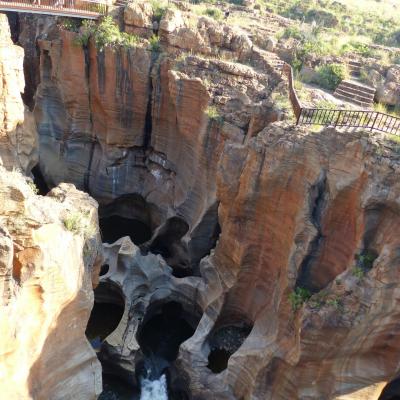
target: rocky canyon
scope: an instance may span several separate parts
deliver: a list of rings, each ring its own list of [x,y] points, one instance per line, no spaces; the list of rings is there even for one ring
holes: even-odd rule
[[[104,44],[102,26],[59,17],[14,13],[0,14],[0,309],[0,398],[10,400],[183,399],[204,400],[386,400],[400,398],[400,353],[400,154],[398,144],[377,133],[327,127],[318,132],[293,124],[274,99],[288,96],[287,80],[276,66],[277,54],[246,31],[230,23],[194,13],[187,3],[176,1],[160,15],[150,2],[137,1],[122,7],[110,7],[109,29],[118,30],[114,40]]]

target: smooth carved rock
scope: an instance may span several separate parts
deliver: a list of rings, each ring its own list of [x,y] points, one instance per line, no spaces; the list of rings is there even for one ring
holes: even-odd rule
[[[0,40],[0,164],[9,169],[16,168],[20,168],[28,173],[37,162],[38,157],[37,150],[37,134],[35,124],[33,118],[28,110],[25,110],[21,95],[24,90],[24,79],[23,66],[24,52],[22,48],[13,44],[11,37],[7,18],[4,14],[0,14],[0,29],[1,33]]]
[[[24,399],[65,399],[69,398],[96,399],[101,390],[101,369],[94,352],[85,338],[85,328],[93,304],[92,283],[92,274],[98,274],[101,261],[100,237],[94,233],[72,232],[65,229],[64,220],[77,213],[90,224],[97,226],[96,203],[85,194],[79,192],[71,185],[62,185],[51,192],[47,197],[36,196],[21,174],[14,172],[10,173],[0,168],[0,287],[2,295],[0,305],[0,330],[2,334],[0,349],[0,390],[3,397],[11,400]]]
[[[376,400],[385,382],[398,375],[398,362],[400,347],[395,339],[398,334],[396,259],[400,241],[398,233],[400,210],[398,201],[400,187],[393,172],[398,173],[400,165],[389,152],[386,157],[378,156],[376,144],[362,137],[353,137],[327,129],[319,134],[308,135],[304,131],[276,126],[267,128],[245,145],[229,144],[224,147],[218,164],[217,197],[220,201],[218,213],[222,231],[214,251],[200,262],[200,276],[181,279],[173,277],[161,258],[151,255],[143,256],[127,238],[105,248],[106,258],[111,270],[100,281],[117,284],[126,296],[125,313],[118,327],[102,346],[102,358],[105,365],[117,365],[123,376],[134,378],[134,366],[143,358],[135,337],[143,317],[159,302],[173,300],[202,314],[194,335],[181,345],[177,362],[172,370],[172,376],[185,375],[192,394],[196,398],[234,399],[251,397],[257,399],[353,399]],[[213,331],[224,326],[227,332],[244,325],[250,326],[250,333],[233,339],[219,337],[213,341],[230,350],[233,340],[240,340],[241,346],[229,358],[227,369],[217,375],[207,367]],[[305,274],[317,293],[295,313],[291,309],[289,295],[297,282]],[[367,248],[378,253],[371,270],[361,277],[354,275],[355,256]],[[391,187],[389,192],[382,182]]]

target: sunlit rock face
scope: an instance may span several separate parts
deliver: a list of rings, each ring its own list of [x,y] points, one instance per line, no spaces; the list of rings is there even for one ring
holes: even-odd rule
[[[319,134],[273,122],[279,117],[269,96],[274,89],[285,90],[268,62],[268,55],[255,47],[244,34],[202,17],[190,22],[187,14],[172,10],[166,14],[159,31],[164,53],[151,52],[146,41],[131,49],[96,49],[92,41],[85,47],[75,45],[76,34],[55,27],[38,40],[40,83],[36,89],[34,114],[39,134],[40,167],[49,186],[70,181],[97,199],[105,259],[100,270],[100,283],[94,292],[95,305],[85,333],[97,351],[105,374],[121,380],[137,395],[141,380],[166,375],[170,399],[272,400],[353,399],[377,400],[384,384],[399,375],[398,315],[399,183],[399,158],[386,142],[355,133],[341,133],[328,128]],[[89,366],[62,370],[71,382],[77,379],[87,385],[77,398],[90,400],[97,389],[98,378],[84,378]],[[125,15],[125,23],[137,32],[149,33],[151,16],[147,7],[137,7],[132,15]],[[305,302],[297,301],[292,292],[297,288],[307,289],[312,297]],[[37,382],[28,388],[40,398],[51,398]],[[53,386],[53,373],[48,373],[49,385],[58,397],[69,385]],[[87,309],[79,318],[80,344],[88,317]],[[252,66],[210,57],[221,51],[231,60],[251,62]],[[177,54],[193,46],[200,54]],[[42,356],[57,346],[49,341]],[[165,339],[156,335],[165,331]]]
[[[29,110],[25,108],[21,96],[25,85],[23,68],[24,52],[22,48],[13,44],[7,18],[4,14],[0,14],[0,148],[0,164],[8,169],[19,168],[28,173],[37,162],[37,136],[35,122],[33,117]]]
[[[93,302],[92,281],[96,283],[101,261],[100,237],[96,233],[97,220],[96,203],[85,194],[66,184],[56,188],[46,197],[35,195],[23,176],[16,172],[7,172],[1,168],[0,173],[0,286],[2,295],[0,299],[0,330],[2,334],[0,346],[0,390],[5,399],[77,398],[96,399],[101,390],[101,369],[94,352],[85,338],[84,333]],[[71,225],[73,218],[79,218],[79,225]]]

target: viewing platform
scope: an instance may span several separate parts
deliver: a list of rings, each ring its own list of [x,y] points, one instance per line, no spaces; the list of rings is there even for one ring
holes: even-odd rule
[[[27,13],[32,13],[48,15],[62,16],[89,19],[97,19],[107,14],[108,6],[108,2],[89,0],[34,0],[30,1],[22,0],[16,0],[10,1],[4,0],[0,0],[0,11],[7,11]]]

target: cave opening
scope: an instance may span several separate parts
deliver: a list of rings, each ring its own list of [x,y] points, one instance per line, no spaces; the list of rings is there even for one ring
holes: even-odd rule
[[[193,335],[200,320],[201,314],[197,309],[185,303],[181,303],[170,298],[169,300],[157,301],[150,305],[140,326],[136,336],[139,345],[143,354],[143,359],[136,364],[136,373],[137,379],[141,386],[142,398],[147,399],[153,399],[152,394],[155,390],[159,390],[163,394],[155,398],[160,399],[185,400],[189,398],[188,389],[181,376],[175,372],[174,362],[178,356],[180,345]]]
[[[50,189],[47,184],[41,171],[39,164],[37,164],[32,170],[31,172],[33,176],[33,180],[37,188],[40,195],[46,196]]]
[[[121,290],[115,283],[107,281],[102,281],[94,291],[94,305],[86,329],[86,336],[94,348],[98,348],[103,341],[116,329],[123,316],[125,304],[125,300]]]
[[[195,331],[196,326],[190,322],[182,305],[175,301],[171,301],[161,304],[150,312],[150,317],[145,318],[141,326],[138,331],[137,338],[143,354],[147,357],[154,357],[163,359],[169,362],[173,362],[177,357],[180,345],[185,341],[192,336]]]
[[[111,244],[125,236],[129,236],[134,244],[140,245],[150,240],[152,236],[152,216],[157,214],[154,207],[148,204],[142,196],[135,194],[120,196],[110,204],[100,206],[99,211],[99,224],[103,242]]]
[[[105,218],[100,218],[99,223],[103,242],[111,244],[123,237],[129,236],[133,243],[137,245],[143,244],[151,238],[151,231],[150,227],[141,221],[136,219],[125,218],[117,215],[113,215]]]
[[[214,373],[217,374],[222,372],[227,368],[230,357],[238,350],[250,333],[253,326],[246,323],[234,325],[228,325],[217,328],[211,335],[209,340],[210,352],[208,358],[208,363],[207,367]]]

